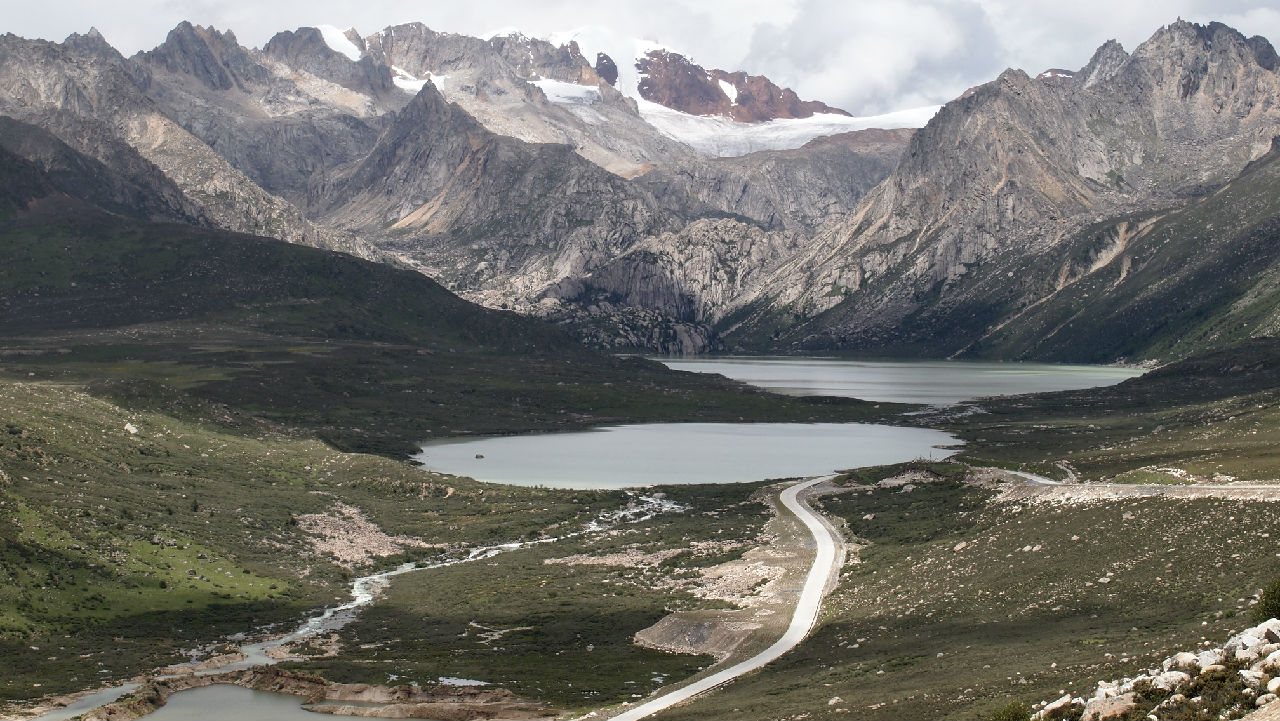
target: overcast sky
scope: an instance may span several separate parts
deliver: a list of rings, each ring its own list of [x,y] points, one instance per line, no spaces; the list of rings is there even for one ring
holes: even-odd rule
[[[1034,74],[1051,67],[1079,69],[1102,42],[1114,37],[1130,50],[1176,17],[1202,22],[1221,20],[1246,33],[1280,41],[1280,11],[1275,0],[939,0],[467,0],[123,0],[111,3],[98,0],[0,0],[0,31],[55,40],[96,26],[125,55],[160,44],[171,27],[184,20],[234,31],[242,44],[259,48],[277,31],[318,24],[354,27],[364,36],[396,22],[421,21],[434,29],[477,35],[512,26],[534,36],[595,24],[667,45],[705,66],[763,74],[807,98],[818,99],[860,115],[944,102],[972,86],[991,79],[1006,67],[1018,67]]]

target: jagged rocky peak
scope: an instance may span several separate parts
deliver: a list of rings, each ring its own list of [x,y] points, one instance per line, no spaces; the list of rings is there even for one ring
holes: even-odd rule
[[[1229,62],[1235,64],[1258,66],[1273,72],[1275,52],[1268,41],[1261,37],[1247,39],[1237,30],[1219,22],[1202,25],[1182,20],[1162,28],[1134,51],[1133,59],[1191,70],[1210,64]]]
[[[154,69],[162,69],[172,73],[191,76],[210,89],[227,90],[234,88],[245,91],[252,86],[270,82],[270,73],[253,59],[247,50],[241,46],[231,31],[221,32],[212,27],[198,26],[184,21],[169,32],[163,44],[134,58]]]
[[[1073,79],[1078,87],[1088,88],[1114,77],[1129,59],[1129,55],[1120,43],[1111,38],[1096,50],[1093,56],[1085,66],[1075,74]]]
[[[517,34],[497,36],[489,40],[490,45],[497,49],[504,60],[518,74],[525,77],[538,77],[575,83],[596,81],[595,71],[583,56],[576,41],[557,46],[548,41]]]
[[[438,32],[420,23],[408,23],[389,27],[365,38],[363,42],[368,55],[398,72],[419,80],[434,76],[451,76],[456,73],[463,74],[455,80],[469,82],[481,78],[491,82],[504,73],[511,73],[521,78],[593,83],[598,81],[591,64],[583,57],[576,44],[558,45],[518,33],[498,35],[486,40],[458,34]]]
[[[63,45],[71,49],[87,53],[100,53],[105,52],[111,55],[119,54],[108,42],[96,27],[92,27],[84,34],[72,33],[64,40]]]
[[[395,91],[392,73],[388,67],[372,58],[354,30],[342,31],[327,26],[323,27],[302,27],[295,31],[284,31],[274,35],[262,49],[264,55],[291,68],[302,70],[352,90],[376,97],[382,97]],[[351,36],[360,41],[358,46]]]
[[[641,97],[669,108],[694,115],[723,115],[741,122],[759,122],[784,118],[807,118],[819,113],[849,115],[846,111],[831,107],[819,101],[802,101],[792,89],[779,87],[766,77],[748,75],[744,72],[729,72],[717,69],[708,70],[694,63],[683,55],[664,49],[656,49],[648,52],[636,61],[636,67],[640,74],[638,90]]]

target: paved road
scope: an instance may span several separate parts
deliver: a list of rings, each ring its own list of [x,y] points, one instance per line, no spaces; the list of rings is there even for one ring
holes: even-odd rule
[[[1062,485],[1062,482],[1054,480],[1050,478],[1022,471],[1008,470],[1007,472],[1018,476],[1028,481],[1033,485],[1048,486],[1053,486]]]
[[[817,550],[814,561],[809,571],[789,627],[781,638],[761,653],[688,685],[670,691],[613,717],[613,721],[636,721],[680,703],[766,665],[780,657],[800,643],[813,627],[820,609],[824,588],[835,569],[838,557],[836,541],[828,527],[818,515],[797,496],[811,486],[836,478],[828,476],[806,481],[789,487],[780,494],[780,501],[803,522],[813,536]]]

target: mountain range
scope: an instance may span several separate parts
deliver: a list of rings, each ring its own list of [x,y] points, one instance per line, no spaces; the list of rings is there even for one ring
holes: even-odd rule
[[[125,59],[95,31],[54,42],[0,36],[0,147],[54,178],[101,177],[90,189],[98,206],[135,216],[264,236],[335,250],[419,271],[469,300],[558,322],[591,346],[665,352],[825,352],[1093,361],[1168,359],[1277,328],[1274,233],[1280,209],[1272,138],[1280,134],[1280,61],[1269,41],[1220,25],[1177,21],[1129,52],[1112,40],[1076,71],[1006,72],[939,108],[864,119],[744,72],[705,68],[673,49],[589,28],[540,39],[513,33],[478,39],[405,23],[366,36],[325,26],[281,32],[259,49],[243,47],[232,32],[180,23],[157,48]]]

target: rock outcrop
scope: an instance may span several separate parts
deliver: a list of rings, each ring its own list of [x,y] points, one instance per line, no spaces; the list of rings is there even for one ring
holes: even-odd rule
[[[639,92],[644,99],[678,111],[694,115],[722,115],[740,122],[759,122],[784,118],[807,118],[819,113],[849,116],[847,112],[818,101],[802,101],[792,89],[779,87],[766,77],[749,75],[744,72],[730,72],[718,69],[707,70],[680,54],[666,50],[652,50],[639,59],[635,65],[640,73]]]
[[[1182,652],[1165,659],[1160,666],[1138,675],[1116,681],[1100,681],[1093,695],[1074,697],[1067,695],[1052,702],[1037,704],[1040,709],[1032,716],[1036,721],[1069,718],[1078,713],[1084,721],[1100,721],[1117,718],[1172,718],[1205,717],[1236,718],[1254,708],[1275,707],[1280,684],[1280,620],[1274,618],[1232,636],[1224,646],[1206,649],[1196,654]]]

